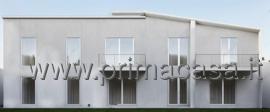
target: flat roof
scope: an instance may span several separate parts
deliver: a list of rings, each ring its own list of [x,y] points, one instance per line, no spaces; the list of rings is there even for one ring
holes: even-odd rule
[[[5,17],[1,17],[4,19],[145,19],[145,16],[3,16]]]
[[[231,24],[216,22],[215,22],[204,20],[192,18],[181,17],[168,15],[156,13],[150,12],[113,12],[112,15],[119,16],[142,16],[158,18],[163,19],[178,21],[185,22],[196,21],[197,24],[212,26],[220,27],[225,28],[230,28],[234,29],[243,30],[247,31],[254,32],[258,33],[260,31],[259,28],[256,28],[243,26]]]
[[[150,17],[163,19],[175,21],[186,22],[195,21],[197,24],[211,26],[219,27],[233,29],[241,30],[258,33],[261,31],[257,28],[255,28],[243,26],[217,22],[208,21],[199,19],[189,18],[174,16],[156,13],[150,12],[114,12],[113,11],[112,16],[4,16],[3,19],[145,19],[146,17]]]

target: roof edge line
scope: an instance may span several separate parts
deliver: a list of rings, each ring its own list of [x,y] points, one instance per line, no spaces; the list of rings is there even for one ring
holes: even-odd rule
[[[112,15],[119,16],[124,16],[122,15],[128,16],[141,15],[139,16],[153,17],[158,18],[171,20],[178,21],[186,22],[195,21],[200,24],[205,25],[220,27],[231,28],[241,30],[245,30],[247,31],[259,33],[260,31],[260,29],[258,28],[244,26],[232,24],[224,23],[220,22],[216,22],[205,20],[193,18],[183,17],[174,16],[163,14],[162,14],[151,12],[143,11],[145,12],[113,12]]]
[[[145,16],[2,16],[3,19],[145,19]]]

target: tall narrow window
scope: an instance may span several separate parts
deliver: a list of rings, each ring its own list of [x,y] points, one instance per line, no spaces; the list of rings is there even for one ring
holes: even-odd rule
[[[222,104],[222,80],[211,80],[210,83],[210,103],[213,104]]]
[[[22,65],[26,66],[35,65],[36,51],[36,39],[34,38],[22,38],[21,41],[21,61]]]
[[[180,55],[179,56],[180,52],[179,54],[180,49],[179,51],[179,45],[178,47],[179,41],[181,39],[175,38],[170,38],[169,41],[169,65],[176,65],[176,66],[180,64],[180,60],[179,57]]]
[[[106,64],[112,65],[116,65],[118,62],[119,58],[120,58],[118,54],[119,54],[120,50],[119,52],[119,44],[120,46],[119,41],[119,39],[117,38],[108,38],[110,39],[106,39],[105,44],[105,56]]]
[[[222,37],[220,42],[221,48],[221,64],[230,64],[237,63],[237,38],[229,37],[224,37],[223,38]]]
[[[123,82],[123,104],[136,104],[136,80],[129,80],[125,79],[127,80],[123,80],[122,84]]]
[[[210,80],[210,104],[235,104],[235,80],[227,80],[223,79],[225,80]]]
[[[121,64],[124,63],[130,64],[128,63],[134,64],[134,54],[133,56],[134,52],[133,47],[134,47],[133,42],[133,38],[120,38],[120,44],[119,49],[120,47],[119,51],[120,49],[120,60],[119,60]]]
[[[109,103],[110,105],[127,104],[136,104],[136,80],[132,80],[124,79],[120,80],[116,79],[113,79],[109,81]]]
[[[224,80],[224,104],[235,104],[235,80]]]
[[[115,79],[111,80],[109,82],[109,102],[112,106],[113,105],[121,104],[121,97],[122,96],[121,92],[122,94],[121,90],[122,86],[121,88],[121,80]]]
[[[79,92],[80,94],[79,89],[79,80],[77,79],[69,79],[67,80],[68,88],[68,104],[79,104]]]
[[[22,81],[22,103],[25,104],[35,104],[35,80],[34,80],[31,78],[23,78]]]
[[[188,53],[189,49],[188,45],[188,39],[186,38],[169,38],[168,43],[169,61],[169,65],[174,66],[182,65],[186,65],[188,62]],[[181,79],[170,79],[169,82],[169,104],[187,104],[187,80]]]
[[[115,38],[110,38],[106,39],[105,44],[105,56],[106,64],[118,66],[125,63],[128,64],[134,64],[134,39],[132,38],[122,37],[118,38],[114,37]],[[136,104],[136,80],[129,80],[124,76],[128,76],[128,74],[124,74],[126,73],[125,71],[123,76],[124,78],[121,80],[115,79],[109,80],[109,103],[110,105],[127,104]]]
[[[188,56],[189,47],[187,46],[189,45],[188,42],[188,38],[169,38],[169,50],[168,48],[169,54],[169,65],[175,65],[177,66],[181,64],[183,65],[187,64]]]
[[[78,65],[81,63],[81,42],[79,37],[70,37],[66,39],[66,59],[67,63]]]
[[[178,93],[177,89],[178,91],[177,87],[178,83],[177,85],[177,79],[170,79],[169,82],[169,103],[172,104],[177,104],[178,103],[177,101],[178,97],[177,99],[178,95]]]
[[[127,64],[131,63],[132,65],[134,62],[134,42],[133,38],[126,38],[122,37],[124,38],[110,38],[106,39],[105,52],[106,55],[105,56],[106,64],[113,65],[120,65],[125,63]]]
[[[187,104],[187,80],[185,79],[169,79],[169,104]]]
[[[67,64],[71,64],[77,66],[79,66],[81,63],[81,41],[79,37],[70,37],[66,39],[66,62]],[[75,79],[74,76],[76,75],[75,71],[70,71],[68,80],[67,81],[67,103],[70,104],[79,104],[80,94],[80,83],[79,79]]]
[[[180,104],[186,104],[187,102],[187,80],[185,79],[180,79],[180,97],[179,101],[180,99]]]

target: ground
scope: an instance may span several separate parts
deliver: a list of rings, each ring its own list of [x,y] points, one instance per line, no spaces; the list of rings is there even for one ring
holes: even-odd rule
[[[270,112],[270,109],[0,109],[0,112]]]

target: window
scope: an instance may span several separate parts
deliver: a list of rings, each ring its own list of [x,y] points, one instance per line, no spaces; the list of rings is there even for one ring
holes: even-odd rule
[[[23,78],[22,81],[22,103],[25,104],[35,104],[35,80],[34,80],[31,78]]]
[[[223,79],[225,80],[210,80],[210,104],[235,104],[235,80],[227,80]]]
[[[67,80],[67,84],[68,88],[67,86],[68,90],[67,89],[68,93],[68,98],[67,96],[68,102],[66,103],[71,104],[79,104],[79,95],[80,97],[79,93],[80,95],[79,88],[79,80],[77,79],[69,79]]]
[[[211,80],[210,83],[210,103],[213,104],[222,104],[222,80]]]
[[[66,39],[66,62],[71,64],[80,65],[81,61],[80,63],[81,59],[81,42],[79,37],[70,37]]]
[[[105,46],[105,56],[106,64],[113,65],[118,65],[125,64],[123,63],[130,64],[128,63],[134,64],[134,42],[133,38],[119,38],[113,37],[115,38],[110,38],[106,39]]]
[[[177,65],[175,66],[182,64],[187,64],[189,49],[188,44],[188,39],[186,38],[169,38],[169,50],[168,48],[169,54],[169,65]]]
[[[22,38],[21,41],[21,64],[25,66],[35,65],[36,51],[36,39],[34,38]]]
[[[185,79],[170,79],[169,82],[169,104],[187,104],[187,80]]]
[[[237,63],[237,38],[229,37],[223,37],[220,42],[221,44],[221,64],[230,64]]]
[[[122,90],[121,84],[122,86],[122,81],[117,79],[112,79],[114,80],[110,80],[109,83],[109,104],[114,105],[121,104],[121,95],[122,97],[121,92],[122,94],[121,90]]]
[[[66,63],[69,64],[75,64],[75,66],[77,66],[81,64],[81,41],[79,37],[70,37],[66,39]],[[80,83],[79,79],[75,79],[74,76],[76,75],[75,71],[70,71],[68,80],[67,81],[67,103],[70,104],[79,104],[80,94],[79,95],[80,87]]]
[[[235,80],[223,80],[224,84],[224,104],[235,104]]]
[[[175,66],[182,65],[186,65],[188,61],[188,40],[187,38],[169,38],[169,44],[168,48],[169,54],[169,65]],[[169,82],[169,104],[187,104],[187,80],[185,79],[170,79]]]
[[[111,79],[113,80],[109,80],[109,103],[110,105],[127,104],[136,104],[136,80],[131,80],[125,79],[121,80],[115,79]]]

